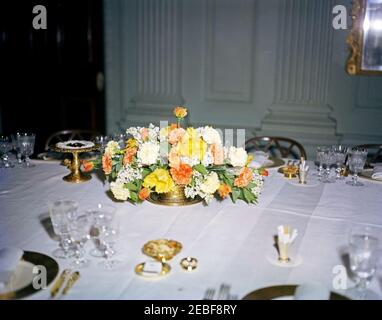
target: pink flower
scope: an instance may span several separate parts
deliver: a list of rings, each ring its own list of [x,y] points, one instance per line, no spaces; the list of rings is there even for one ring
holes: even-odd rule
[[[182,138],[186,132],[183,128],[176,128],[178,129],[171,130],[169,134],[168,141],[171,144],[175,144],[179,142]]]
[[[224,162],[224,151],[222,146],[217,144],[213,144],[211,147],[211,152],[214,160],[214,164],[217,165],[222,165]]]

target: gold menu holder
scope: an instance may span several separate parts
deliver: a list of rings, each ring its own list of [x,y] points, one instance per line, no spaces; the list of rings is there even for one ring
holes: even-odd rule
[[[50,149],[56,152],[63,153],[71,153],[73,157],[73,160],[68,160],[64,162],[67,167],[71,170],[71,173],[63,177],[63,181],[64,180],[71,183],[80,183],[85,182],[91,179],[91,174],[83,173],[80,169],[81,163],[79,159],[79,154],[93,151],[98,150],[99,146],[95,144],[93,147],[89,147],[77,149],[69,148],[63,148],[55,146],[51,146]]]

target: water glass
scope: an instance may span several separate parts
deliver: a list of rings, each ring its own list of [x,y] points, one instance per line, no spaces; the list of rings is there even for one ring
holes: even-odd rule
[[[110,136],[105,135],[105,136],[100,135],[95,137],[94,142],[100,145],[100,149],[99,149],[101,153],[103,153],[105,149],[108,142],[112,140]]]
[[[19,145],[21,154],[24,156],[24,167],[33,167],[34,165],[30,163],[30,158],[29,158],[34,152],[35,138],[35,134],[23,133],[19,135]]]
[[[72,257],[75,253],[72,247],[73,243],[70,233],[70,220],[74,218],[77,212],[78,206],[78,202],[70,200],[63,199],[65,200],[58,200],[48,204],[49,206],[49,211],[52,224],[55,234],[60,237],[60,248],[55,250],[53,254],[55,257],[64,259]]]
[[[317,148],[316,155],[316,159],[318,163],[318,171],[317,175],[321,180],[321,178],[323,175],[323,158],[324,152],[329,148],[325,146],[320,146],[318,147]]]
[[[356,287],[350,290],[356,298],[365,298],[367,293],[367,288],[369,283],[376,272],[377,266],[377,259],[378,239],[375,232],[369,227],[363,226],[358,226],[353,228],[350,235],[349,244],[349,254],[350,268],[358,280]]]
[[[321,181],[324,183],[330,183],[335,182],[330,178],[331,166],[336,163],[336,158],[332,148],[327,148],[323,151],[322,156],[322,161],[323,165],[325,168],[324,172],[323,172]]]
[[[5,168],[10,168],[14,166],[9,159],[8,153],[11,149],[12,151],[12,142],[9,136],[0,136],[0,150],[2,162],[2,167]]]
[[[85,251],[84,248],[85,243],[90,239],[90,231],[92,224],[92,218],[89,214],[85,212],[84,214],[78,215],[74,215],[69,218],[69,231],[71,239],[74,243],[75,257],[75,261],[70,265],[74,268],[84,268],[88,266],[90,262],[89,260],[84,258]]]
[[[338,180],[342,180],[345,178],[341,174],[342,169],[345,163],[346,157],[348,152],[348,148],[341,145],[337,145],[332,147],[335,155],[336,161],[336,179]]]
[[[12,142],[13,148],[13,149],[16,153],[17,162],[18,166],[21,166],[22,164],[22,157],[20,147],[19,136],[20,138],[20,133],[18,133],[11,135]]]
[[[105,247],[102,243],[100,239],[100,235],[102,227],[107,226],[111,224],[115,216],[116,208],[110,205],[102,204],[100,203],[95,206],[90,208],[85,211],[92,216],[93,223],[91,227],[90,234],[92,240],[95,246],[90,252],[91,255],[95,257],[105,257]]]
[[[349,185],[354,186],[363,186],[363,183],[359,182],[358,179],[358,173],[362,171],[364,167],[367,157],[368,152],[366,149],[360,148],[353,148],[349,153],[349,158],[348,162],[350,171],[354,172],[353,173],[352,179],[353,180],[345,182]]]

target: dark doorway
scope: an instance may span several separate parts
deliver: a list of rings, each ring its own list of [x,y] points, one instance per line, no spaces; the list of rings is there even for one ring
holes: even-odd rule
[[[24,1],[5,1],[1,2],[0,19],[0,105],[1,131],[7,135],[19,130],[36,132],[37,152],[42,151],[46,139],[51,133],[65,129],[89,129],[104,133],[105,125],[104,79],[103,52],[103,19],[102,0],[52,0]],[[32,21],[35,16],[32,12],[35,5],[44,5],[47,10],[47,29],[33,29]]]

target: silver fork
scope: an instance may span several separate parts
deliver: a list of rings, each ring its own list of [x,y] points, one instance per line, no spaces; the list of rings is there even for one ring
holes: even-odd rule
[[[211,288],[207,288],[205,295],[203,299],[206,300],[213,300],[214,294],[215,296],[215,289]]]
[[[226,284],[223,283],[220,287],[220,289],[218,295],[217,300],[228,300],[230,296],[229,292],[230,290],[230,286]]]

